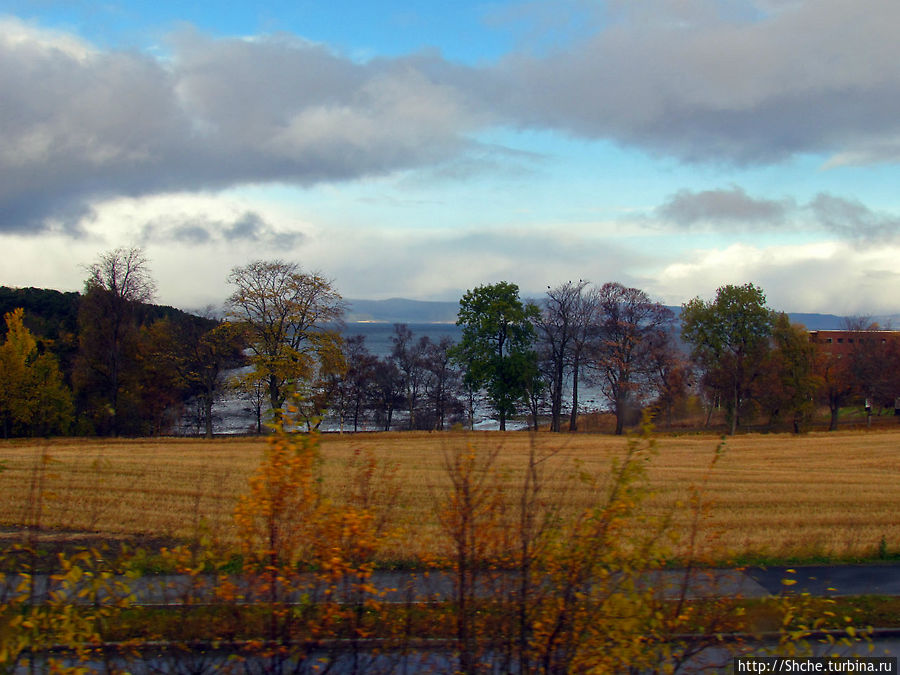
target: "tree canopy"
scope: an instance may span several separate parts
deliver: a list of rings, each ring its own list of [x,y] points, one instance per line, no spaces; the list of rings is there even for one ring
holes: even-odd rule
[[[5,314],[6,338],[0,345],[0,426],[4,437],[14,434],[31,435],[48,435],[68,432],[73,419],[73,405],[71,395],[64,383],[55,357],[43,349],[23,322],[24,312],[21,307]]]
[[[593,355],[593,366],[598,375],[598,384],[613,406],[616,418],[615,434],[622,434],[627,413],[640,410],[641,398],[658,385],[655,368],[660,357],[670,345],[670,329],[674,316],[671,310],[651,300],[644,291],[612,282],[603,285],[598,292],[598,338]]]
[[[682,338],[692,346],[692,355],[705,370],[708,383],[722,391],[731,422],[731,434],[735,433],[739,420],[741,408],[749,384],[756,375],[766,351],[774,323],[774,313],[767,307],[765,293],[751,282],[741,286],[727,285],[718,288],[715,299],[708,302],[696,297],[682,306]]]
[[[114,434],[141,432],[136,423],[139,418],[140,401],[138,381],[142,375],[137,356],[139,352],[139,322],[137,316],[139,306],[153,299],[155,284],[150,274],[149,263],[142,249],[134,247],[129,249],[119,248],[100,254],[97,261],[88,267],[88,277],[85,282],[85,294],[79,305],[79,353],[75,379],[82,407],[91,409],[91,417],[95,430]]]
[[[230,318],[247,326],[255,371],[266,380],[272,410],[280,410],[292,388],[303,382],[307,385],[321,373],[321,367],[340,368],[340,337],[337,324],[344,314],[344,303],[331,281],[316,273],[304,272],[298,264],[281,260],[265,261],[260,260],[233,269],[228,280],[235,288],[228,301]]]
[[[535,337],[532,321],[538,316],[539,310],[533,303],[523,304],[519,297],[518,285],[508,282],[480,286],[467,292],[461,299],[457,323],[462,329],[462,341],[453,349],[454,358],[465,367],[468,384],[485,389],[490,404],[498,415],[501,430],[505,430],[507,418],[516,412],[518,402],[523,399],[537,375],[537,362],[533,344]]]

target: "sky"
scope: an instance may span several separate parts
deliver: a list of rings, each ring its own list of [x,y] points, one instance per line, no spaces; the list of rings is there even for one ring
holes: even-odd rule
[[[79,290],[97,256],[118,247],[141,246],[149,259],[160,303],[190,309],[221,304],[230,293],[229,270],[256,260],[283,259],[329,277],[345,298],[458,300],[467,289],[503,280],[516,283],[527,298],[568,280],[615,281],[642,289],[665,305],[712,298],[720,285],[752,282],[765,290],[770,306],[781,311],[868,315],[900,312],[900,41],[898,0],[568,0],[402,2],[398,0],[170,1],[0,0],[0,284]]]

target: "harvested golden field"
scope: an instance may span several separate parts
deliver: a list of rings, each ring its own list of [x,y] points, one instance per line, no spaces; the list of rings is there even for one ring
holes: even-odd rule
[[[263,454],[265,440],[223,439],[208,441],[189,439],[65,440],[0,442],[0,527],[12,532],[30,524],[72,533],[190,537],[201,531],[226,542],[234,540],[233,508]],[[704,492],[711,508],[703,523],[705,556],[718,560],[741,556],[873,556],[883,539],[889,552],[900,551],[900,430],[896,431],[816,433],[805,435],[749,435],[728,439],[725,452],[711,474]],[[469,443],[484,450],[498,448],[496,483],[512,494],[519,482],[532,441],[538,454],[554,453],[546,462],[546,498],[568,509],[588,504],[598,494],[574,477],[576,469],[607,476],[611,460],[624,452],[625,440],[604,435],[562,435],[488,432],[475,434],[400,433],[323,436],[323,484],[330,497],[339,501],[347,491],[348,467],[362,450],[393,466],[389,492],[396,538],[382,554],[389,559],[409,559],[417,554],[434,553],[439,546],[435,502],[449,484],[444,467],[445,452]],[[650,464],[651,509],[661,513],[677,502],[688,502],[692,486],[700,486],[720,439],[714,436],[657,437],[657,453]],[[677,511],[674,527],[686,531],[686,513]]]

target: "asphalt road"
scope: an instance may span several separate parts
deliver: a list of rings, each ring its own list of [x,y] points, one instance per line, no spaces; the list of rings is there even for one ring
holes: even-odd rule
[[[689,597],[734,597],[759,598],[782,594],[807,592],[815,596],[848,596],[874,594],[900,596],[900,565],[851,565],[847,566],[813,566],[728,569],[665,570],[647,574],[646,582],[669,597],[677,597],[683,593]],[[135,578],[116,577],[108,583],[118,588],[115,592],[131,594],[133,603],[157,605],[215,601],[215,576],[204,576],[192,578],[182,575],[161,575]],[[441,571],[426,573],[400,571],[376,572],[372,581],[385,601],[401,603],[411,601],[439,601],[452,597],[454,585],[453,574]],[[247,602],[266,600],[265,596],[247,577],[229,577],[242,601]],[[34,575],[34,592],[36,601],[46,601],[55,587],[47,575]],[[477,591],[485,597],[496,594],[501,586],[508,585],[512,578],[495,577],[493,581],[483,576]],[[320,588],[311,577],[300,577],[296,581],[295,600]],[[90,594],[79,600],[77,591],[86,585],[82,584],[77,588],[64,591],[73,603],[90,602]],[[22,578],[15,575],[8,575],[0,587],[11,588],[20,583]],[[784,580],[794,580],[792,585],[783,584]]]

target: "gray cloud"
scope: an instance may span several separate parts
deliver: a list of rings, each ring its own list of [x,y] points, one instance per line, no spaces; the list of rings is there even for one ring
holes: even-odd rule
[[[233,221],[228,222],[195,217],[184,219],[169,217],[159,218],[145,224],[142,230],[141,239],[144,244],[152,242],[169,241],[196,244],[219,242],[254,244],[262,248],[280,251],[291,249],[301,243],[306,236],[301,232],[285,232],[277,230],[261,216],[255,212],[247,211]]]
[[[212,39],[189,29],[171,37],[172,58],[161,61],[135,52],[76,50],[15,19],[0,20],[0,130],[0,232],[35,233],[52,226],[73,232],[98,198],[220,188],[247,183],[340,181],[415,167],[458,172],[497,170],[472,138],[476,132],[499,125],[551,129],[588,138],[609,140],[689,162],[763,163],[783,161],[798,153],[830,154],[836,162],[896,161],[900,126],[900,44],[894,32],[900,21],[900,4],[893,0],[871,0],[864,11],[845,0],[712,3],[705,0],[606,1],[589,35],[564,30],[566,48],[555,37],[545,49],[513,54],[498,63],[472,67],[456,65],[431,52],[362,63],[293,36],[278,35],[249,39]],[[673,219],[694,217],[673,202]]]
[[[136,196],[174,190],[216,189],[249,182],[283,181],[301,184],[346,179],[434,163],[459,155],[469,144],[464,135],[476,122],[462,89],[438,80],[454,80],[456,69],[429,55],[360,64],[298,39],[279,35],[252,41],[235,39],[213,40],[189,31],[173,38],[174,58],[168,63],[130,52],[84,52],[62,49],[43,33],[15,20],[0,20],[0,89],[5,93],[0,112],[0,231],[34,234],[47,228],[51,217],[72,231],[93,200],[118,195]]]
[[[184,224],[182,225],[177,225],[171,228],[168,233],[169,237],[175,241],[193,244],[202,244],[210,242],[213,238],[209,230],[200,225],[194,224]]]
[[[682,226],[688,227],[698,223],[711,224],[731,224],[739,227],[757,223],[775,225],[783,221],[795,208],[795,204],[790,200],[773,200],[750,197],[743,188],[733,186],[729,189],[720,189],[697,192],[682,189],[673,195],[661,206],[656,211],[658,216]]]
[[[900,19],[900,4],[892,0],[872,0],[864,10],[844,0],[758,4],[748,0],[732,3],[714,3],[698,0],[673,3],[666,0],[636,2],[607,2],[610,13],[603,28],[579,45],[546,58],[513,55],[496,69],[497,91],[507,97],[496,102],[527,125],[548,126],[591,138],[608,138],[687,161],[722,162],[740,164],[778,162],[798,153],[842,153],[864,148],[869,153],[878,138],[899,136],[900,120],[895,112],[900,104],[900,43],[894,33]]]
[[[820,230],[836,236],[842,240],[859,244],[900,240],[900,217],[894,214],[872,210],[860,201],[821,192],[810,202],[801,206],[792,199],[770,200],[750,196],[739,185],[728,188],[696,192],[684,189],[670,196],[655,212],[656,216],[681,227],[690,228],[697,225],[709,226],[721,230],[740,230],[761,225],[777,226],[790,219],[797,219],[797,227],[807,230]]]
[[[873,211],[857,200],[850,200],[821,192],[809,205],[808,208],[820,224],[828,231],[844,239],[861,243],[868,243],[880,241],[897,241],[900,236],[900,216]]]

